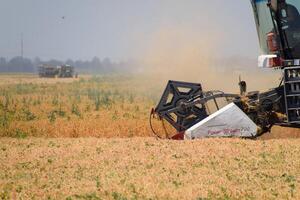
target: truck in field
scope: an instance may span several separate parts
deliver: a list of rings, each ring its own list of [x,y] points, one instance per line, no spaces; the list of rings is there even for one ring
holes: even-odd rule
[[[58,77],[59,78],[72,78],[78,76],[75,74],[75,70],[74,67],[69,65],[54,66],[43,64],[45,65],[40,65],[38,68],[38,73],[39,77],[52,78]]]

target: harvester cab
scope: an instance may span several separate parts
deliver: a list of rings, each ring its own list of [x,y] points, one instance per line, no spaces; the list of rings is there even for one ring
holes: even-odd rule
[[[239,84],[240,88],[240,94],[230,94],[220,91],[203,91],[201,84],[175,81],[169,81],[157,106],[152,111],[150,117],[150,125],[154,133],[159,137],[163,135],[169,139],[194,139],[208,137],[232,137],[255,138],[270,130],[273,125],[287,126],[292,127],[300,127],[300,13],[300,0],[251,0],[259,41],[261,51],[258,60],[259,67],[270,68],[274,68],[282,71],[283,76],[279,86],[266,92],[246,92],[247,87],[246,82],[240,80]],[[164,121],[172,126],[177,132],[173,134],[166,133],[160,134],[155,131],[152,125],[153,118],[161,120],[164,126]]]
[[[258,0],[251,0],[254,13],[257,29],[261,53],[262,54],[259,58],[259,63],[261,67],[278,67],[282,69],[288,65],[283,61],[287,61],[295,60],[300,58],[300,16],[299,12],[300,8],[300,2],[296,0],[272,0],[268,1]]]

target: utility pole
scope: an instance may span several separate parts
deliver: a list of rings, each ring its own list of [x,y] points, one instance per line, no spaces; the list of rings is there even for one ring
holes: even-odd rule
[[[23,41],[23,33],[21,33],[21,56],[23,60],[24,53],[24,49],[22,48],[24,48],[23,44],[24,46]]]
[[[21,53],[21,57],[19,69],[21,71],[23,71],[24,59],[23,58],[24,54],[24,50],[23,37],[23,33],[21,33],[21,42],[20,40],[21,44],[20,43],[21,47],[21,50],[20,48],[21,52],[19,53]]]

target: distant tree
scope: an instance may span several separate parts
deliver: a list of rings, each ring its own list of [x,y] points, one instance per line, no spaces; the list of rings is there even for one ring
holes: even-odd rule
[[[54,66],[58,66],[60,65],[67,64],[75,67],[76,71],[82,73],[82,72],[87,73],[110,73],[117,72],[128,73],[136,71],[135,66],[133,61],[121,62],[115,63],[117,62],[113,62],[108,58],[106,58],[101,61],[101,59],[95,56],[92,60],[85,60],[87,61],[78,60],[74,61],[70,59],[66,61],[62,61],[53,59],[46,61],[42,61],[38,56],[32,60],[27,58],[23,58],[18,56],[9,60],[9,61],[2,57],[0,57],[0,72],[35,72],[37,68],[40,64],[46,64]]]
[[[8,71],[11,72],[34,72],[35,70],[35,69],[30,59],[25,58],[18,56],[11,59],[8,64]]]
[[[38,57],[35,57],[34,61],[33,62],[34,65],[37,66],[41,64],[42,64],[42,60]]]
[[[65,62],[65,64],[73,66],[75,65],[75,62],[73,60],[69,59]]]
[[[94,57],[91,62],[90,64],[91,70],[97,72],[101,72],[102,70],[102,65],[101,61],[98,57]]]
[[[3,57],[1,57],[0,60],[0,71],[3,72],[7,72],[8,70],[7,66],[7,62],[5,58]]]
[[[22,71],[19,72],[35,72],[35,68],[36,69],[34,65],[31,60],[27,58],[23,58],[22,61]]]
[[[52,59],[50,60],[42,63],[45,64],[52,65],[53,66],[57,66],[65,64],[64,63],[64,62],[54,59]]]
[[[107,73],[112,71],[113,69],[111,60],[108,58],[104,58],[102,63],[103,67],[103,72]]]
[[[74,66],[77,72],[89,72],[88,69],[85,68],[84,65],[83,61],[79,60],[77,60],[74,62]]]

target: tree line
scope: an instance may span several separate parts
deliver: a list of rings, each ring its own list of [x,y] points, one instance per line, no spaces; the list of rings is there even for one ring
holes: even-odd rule
[[[65,65],[63,64],[74,66],[76,71],[82,73],[103,73],[124,72],[133,72],[136,65],[138,65],[134,61],[118,62],[113,62],[108,58],[104,58],[102,61],[100,58],[96,57],[90,60],[75,60],[69,59],[64,61],[53,59],[45,61],[40,59],[38,57],[34,59],[24,58],[20,56],[17,56],[10,59],[7,59],[3,57],[0,57],[0,73],[11,73],[9,72],[17,73],[33,73],[37,72],[38,65],[47,64],[53,66]]]

